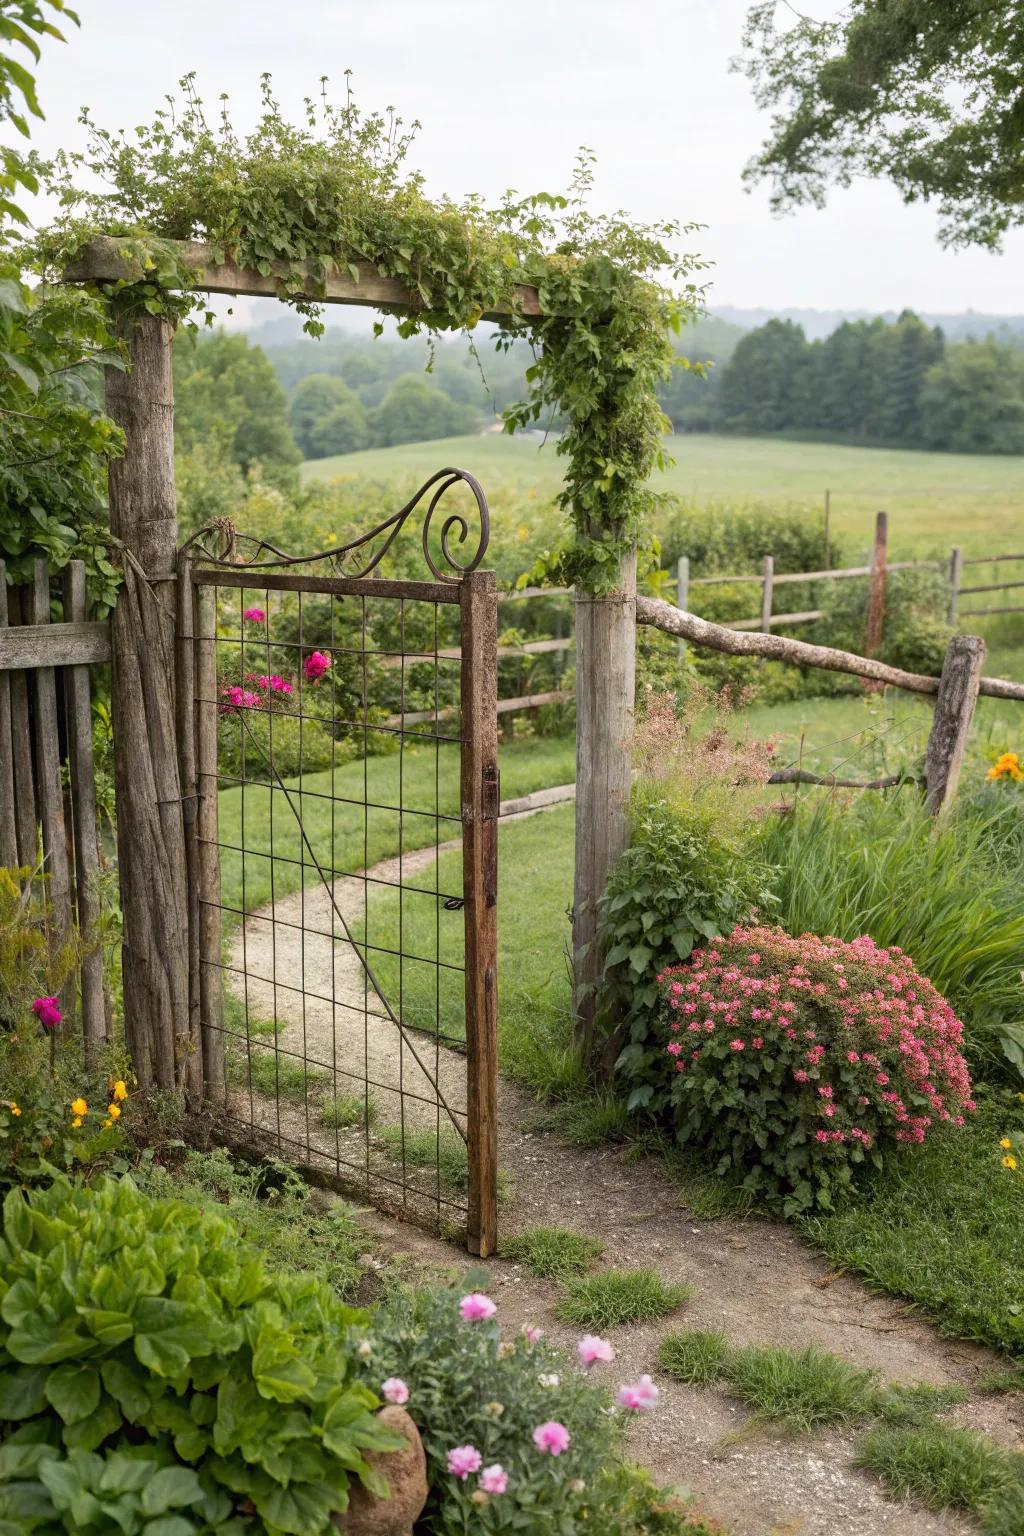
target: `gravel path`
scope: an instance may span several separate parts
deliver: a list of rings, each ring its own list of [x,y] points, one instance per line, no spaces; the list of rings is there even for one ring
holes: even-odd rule
[[[533,1106],[514,1085],[501,1081],[500,1161],[512,1188],[501,1215],[504,1233],[539,1224],[568,1227],[601,1237],[606,1263],[622,1267],[654,1266],[666,1281],[693,1284],[697,1295],[675,1318],[615,1330],[615,1382],[656,1370],[657,1345],[665,1332],[679,1326],[722,1329],[733,1343],[814,1345],[894,1381],[962,1382],[970,1389],[999,1364],[986,1350],[944,1338],[898,1300],[872,1295],[858,1280],[829,1271],[826,1262],[785,1224],[759,1220],[698,1222],[655,1162],[636,1159],[621,1145],[581,1151],[528,1127]],[[633,1453],[663,1482],[688,1486],[704,1510],[722,1519],[733,1536],[957,1536],[977,1529],[971,1520],[888,1502],[876,1480],[853,1467],[854,1436],[836,1433],[780,1438],[762,1431],[734,1437],[746,1411],[723,1392],[662,1382],[658,1411],[637,1420],[629,1435]],[[420,1034],[405,1039],[366,991],[365,973],[350,945],[331,936],[341,930],[326,891],[309,889],[277,903],[275,928],[267,911],[251,915],[232,946],[231,965],[248,969],[249,1008],[284,1021],[278,1042],[339,1070],[337,1092],[352,1091],[341,1071],[370,1076],[375,1107],[383,1122],[400,1120],[399,1087],[406,1089],[405,1123],[435,1126],[436,1109],[408,1101],[409,1089],[433,1100],[432,1077],[453,1107],[464,1108],[465,1058],[439,1047],[422,1051]],[[489,1264],[503,1319],[513,1330],[527,1320],[542,1324],[552,1339],[572,1349],[576,1334],[552,1317],[558,1288],[500,1257]],[[361,1218],[381,1249],[422,1269],[461,1270],[468,1262],[460,1249],[368,1208]],[[982,1398],[955,1412],[955,1421],[983,1428],[1008,1445],[1024,1450],[1024,1409],[1019,1398]],[[364,1135],[312,1129],[306,1111],[290,1110],[289,1131],[333,1164],[339,1137]],[[334,897],[351,928],[362,918],[363,881],[341,880]],[[436,851],[429,848],[403,858],[402,880],[428,867]],[[377,880],[397,880],[397,859],[368,872]],[[272,1128],[273,1104],[256,1100],[258,1121]]]

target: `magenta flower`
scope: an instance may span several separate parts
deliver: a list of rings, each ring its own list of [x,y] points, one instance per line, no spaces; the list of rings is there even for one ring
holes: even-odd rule
[[[491,1298],[481,1293],[470,1293],[462,1298],[459,1305],[460,1314],[464,1320],[473,1322],[488,1320],[494,1316],[497,1310],[496,1305]]]
[[[387,1402],[396,1405],[403,1405],[409,1401],[410,1393],[407,1385],[401,1378],[393,1377],[382,1382],[381,1393]]]
[[[479,1470],[482,1463],[481,1453],[472,1445],[454,1447],[449,1451],[447,1459],[447,1469],[450,1474],[464,1481],[473,1473]]]
[[[640,1379],[638,1383],[622,1386],[618,1396],[618,1401],[621,1406],[632,1411],[648,1411],[656,1405],[660,1395],[659,1389],[653,1382],[650,1376],[645,1374]]]
[[[529,1324],[524,1324],[522,1330],[523,1335],[529,1344],[534,1344],[540,1340],[543,1336],[543,1330]]]
[[[257,606],[243,610],[243,619],[252,623],[262,623],[266,617],[265,611]]]
[[[311,683],[317,683],[330,669],[332,662],[331,656],[327,653],[315,651],[305,658],[304,667],[306,679]]]
[[[538,1450],[556,1457],[569,1448],[571,1438],[569,1432],[564,1425],[556,1421],[547,1421],[534,1429],[532,1436],[533,1441]]]
[[[62,1014],[57,997],[50,996],[36,998],[31,1006],[41,1025],[48,1030],[55,1030],[62,1020]]]
[[[594,1335],[585,1335],[580,1340],[577,1347],[579,1357],[582,1364],[588,1368],[596,1362],[610,1363],[615,1357],[615,1350],[610,1342]]]
[[[493,1464],[482,1470],[479,1480],[479,1486],[484,1493],[499,1495],[506,1491],[508,1484],[508,1475],[500,1464]]]
[[[237,685],[225,687],[220,691],[225,702],[221,706],[221,713],[227,713],[234,709],[257,709],[261,707],[262,701],[259,694],[252,690]]]
[[[255,679],[262,688],[269,691],[290,694],[293,690],[293,684],[277,674],[261,675]]]

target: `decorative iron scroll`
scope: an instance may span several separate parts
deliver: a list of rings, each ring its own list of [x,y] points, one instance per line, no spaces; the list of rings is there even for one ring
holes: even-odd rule
[[[384,558],[411,515],[435,486],[423,520],[421,539],[424,559],[434,577],[443,582],[455,582],[480,565],[489,544],[489,510],[484,492],[475,477],[465,470],[449,467],[437,471],[401,509],[364,534],[346,544],[305,556],[291,556],[267,540],[240,533],[229,519],[216,519],[202,528],[185,543],[180,553],[219,567],[245,567],[257,570],[325,561],[333,563],[340,573],[358,579],[370,575]],[[459,483],[467,485],[474,496],[480,520],[479,538],[471,561],[458,561],[450,546],[453,533],[459,546],[470,538],[470,526],[462,512],[452,512],[440,526],[440,544],[445,570],[436,565],[430,547],[432,518],[448,489]],[[383,535],[383,542],[362,561],[358,554]],[[210,548],[206,541],[211,534],[219,538],[219,548]],[[252,547],[247,556],[239,546]]]

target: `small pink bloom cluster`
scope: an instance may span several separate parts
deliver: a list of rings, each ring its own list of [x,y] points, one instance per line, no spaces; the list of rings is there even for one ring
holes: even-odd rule
[[[243,610],[243,619],[252,623],[263,623],[267,615],[262,608],[256,607],[251,607]]]
[[[228,713],[234,710],[251,709],[259,709],[263,703],[262,697],[258,691],[247,689],[238,684],[222,688],[221,695],[224,701],[220,707],[222,713]]]
[[[304,663],[304,670],[307,681],[311,683],[316,683],[320,681],[330,668],[333,660],[329,654],[316,650],[306,657]]]
[[[62,1021],[62,1012],[59,1006],[58,1000],[55,996],[37,997],[31,1005],[32,1009],[42,1026],[49,1030],[55,1030]]]
[[[881,948],[867,936],[850,942],[807,935],[795,939],[776,927],[743,927],[660,976],[673,1104],[683,1109],[681,1124],[702,1123],[690,1133],[713,1144],[717,1135],[737,1167],[742,1155],[792,1172],[805,1139],[792,1135],[797,1122],[806,1123],[808,1156],[857,1161],[881,1140],[921,1144],[933,1124],[959,1124],[974,1106],[967,1066],[962,1052],[963,1026],[948,1004],[901,950]],[[773,1081],[780,1066],[779,1082],[789,1085],[790,1117],[781,1133],[776,1098],[767,1112],[758,1108],[762,1075]],[[687,1113],[700,1104],[701,1116]]]

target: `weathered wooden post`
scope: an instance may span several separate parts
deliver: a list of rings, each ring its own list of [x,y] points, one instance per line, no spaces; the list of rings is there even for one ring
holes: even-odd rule
[[[986,648],[982,637],[958,634],[951,638],[944,660],[926,752],[925,774],[926,784],[926,804],[932,815],[941,816],[947,812],[954,799],[967,740],[978,695]]]
[[[962,576],[963,556],[963,550],[959,545],[952,549],[950,564],[950,589],[949,624],[954,627],[958,621],[958,608],[959,594]]]
[[[765,633],[770,633],[773,602],[774,564],[773,556],[765,555],[762,560],[761,630]]]
[[[596,942],[596,906],[611,868],[628,843],[628,809],[631,775],[635,673],[636,614],[636,550],[622,557],[617,590],[609,595],[596,596],[576,588],[577,682],[577,775],[575,873],[573,914],[574,1004],[578,1040],[588,1051],[593,1043],[596,992],[602,969]]]
[[[830,490],[826,489],[824,495],[824,569],[831,569],[831,539],[830,516]]]
[[[172,326],[162,318],[142,315],[127,334],[130,372],[106,369],[106,410],[127,435],[125,457],[110,464],[109,489],[111,531],[119,545],[124,581],[111,621],[113,664],[112,700],[119,874],[124,927],[123,972],[126,1038],[141,1088],[173,1089],[182,1081],[188,1049],[188,918],[185,843],[175,727],[174,579],[177,526],[173,455]]]
[[[869,657],[874,656],[881,646],[884,626],[887,571],[888,513],[881,511],[876,514],[875,534],[870,583],[865,654]]]
[[[676,606],[683,611],[688,610],[690,573],[689,568],[689,557],[684,555],[679,557],[677,564],[677,583]],[[686,652],[686,639],[680,638],[677,644],[677,653],[680,660],[684,659]]]

